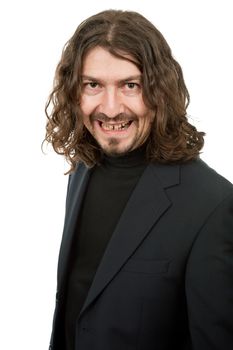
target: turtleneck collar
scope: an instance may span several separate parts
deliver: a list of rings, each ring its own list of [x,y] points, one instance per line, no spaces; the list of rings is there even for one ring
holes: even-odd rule
[[[130,168],[144,165],[147,163],[146,156],[146,146],[144,145],[134,150],[123,155],[115,156],[111,156],[104,154],[103,153],[102,164],[105,166],[115,168]]]

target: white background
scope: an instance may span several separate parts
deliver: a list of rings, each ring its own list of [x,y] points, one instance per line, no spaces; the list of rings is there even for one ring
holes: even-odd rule
[[[67,178],[63,174],[68,168],[62,158],[50,152],[46,156],[41,153],[40,146],[44,136],[45,121],[44,104],[51,89],[55,68],[60,56],[62,48],[81,21],[95,13],[109,8],[134,10],[140,12],[153,22],[163,34],[172,48],[173,54],[183,68],[184,75],[191,97],[191,103],[188,111],[199,130],[207,131],[206,142],[202,158],[224,176],[233,182],[232,151],[232,97],[233,63],[232,34],[233,28],[231,0],[183,0],[161,0],[155,1],[119,0],[115,1],[29,0],[4,1],[0,4],[0,42],[1,46],[0,63],[0,90],[1,112],[0,136],[1,148],[1,172],[0,268],[0,348],[6,350],[14,349],[31,350],[47,349],[50,335],[56,284],[56,264],[63,224],[65,195]]]

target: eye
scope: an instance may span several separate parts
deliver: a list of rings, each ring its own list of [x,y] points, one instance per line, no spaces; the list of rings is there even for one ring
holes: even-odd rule
[[[83,84],[83,93],[90,95],[94,95],[100,92],[101,90],[101,85],[96,81],[84,81]]]
[[[134,89],[140,86],[136,83],[132,82],[128,82],[127,84],[126,82],[126,86],[130,89]]]
[[[99,84],[96,82],[89,82],[85,84],[92,89],[96,89],[94,88],[98,87]]]
[[[97,89],[95,88],[99,87],[99,83],[96,81],[83,81],[83,82],[82,84],[85,89]]]
[[[139,83],[133,82],[128,81],[130,82],[125,81],[123,86],[123,90],[125,94],[130,96],[139,94],[140,92],[141,94],[141,85]]]

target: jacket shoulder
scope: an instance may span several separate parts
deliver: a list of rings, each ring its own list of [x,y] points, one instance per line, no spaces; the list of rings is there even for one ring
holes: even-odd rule
[[[180,179],[181,185],[185,186],[189,186],[192,188],[192,192],[195,191],[202,193],[202,196],[207,196],[210,198],[221,201],[229,195],[233,195],[233,186],[231,182],[218,173],[200,158],[193,161],[182,164],[180,168]]]

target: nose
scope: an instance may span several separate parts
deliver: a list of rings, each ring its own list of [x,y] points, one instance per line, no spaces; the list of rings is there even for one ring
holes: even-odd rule
[[[101,103],[100,108],[99,107],[101,113],[103,113],[109,117],[109,118],[113,118],[117,116],[118,114],[123,113],[123,107],[120,95],[117,89],[117,88],[112,87],[107,89],[106,89],[103,94]]]

